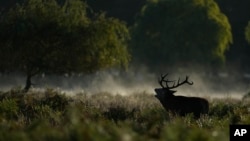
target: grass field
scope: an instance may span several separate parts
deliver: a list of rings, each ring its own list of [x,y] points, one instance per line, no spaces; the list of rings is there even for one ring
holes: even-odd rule
[[[13,89],[7,92],[0,92],[0,140],[3,141],[43,141],[47,140],[60,141],[135,141],[157,141],[229,141],[229,124],[250,124],[250,105],[249,101],[236,100],[231,98],[219,99],[208,99],[210,103],[210,109],[209,114],[197,120],[193,119],[191,114],[185,117],[179,117],[165,111],[157,100],[152,94],[142,93],[135,93],[128,96],[114,95],[107,93],[90,94],[78,93],[71,97],[67,96],[61,92],[53,89],[48,89],[43,92],[31,91],[26,94],[22,93],[19,89]]]

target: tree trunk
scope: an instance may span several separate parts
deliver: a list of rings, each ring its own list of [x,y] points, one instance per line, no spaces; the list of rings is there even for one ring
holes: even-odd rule
[[[31,82],[31,78],[32,76],[31,75],[27,75],[26,82],[26,84],[23,90],[26,92],[28,92],[32,84]]]

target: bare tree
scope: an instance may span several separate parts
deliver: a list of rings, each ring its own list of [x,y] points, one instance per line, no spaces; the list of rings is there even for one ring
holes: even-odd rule
[[[195,97],[176,96],[173,94],[177,91],[173,90],[173,89],[185,84],[193,85],[193,82],[191,82],[187,79],[189,78],[187,75],[184,81],[180,82],[180,77],[177,82],[178,83],[174,83],[177,81],[171,81],[167,79],[166,78],[168,74],[167,74],[160,76],[159,83],[162,88],[155,88],[156,96],[166,110],[172,112],[181,116],[184,116],[188,114],[193,114],[195,118],[199,118],[202,114],[207,114],[209,109],[209,104],[207,100],[203,98]],[[168,86],[171,82],[172,86]]]

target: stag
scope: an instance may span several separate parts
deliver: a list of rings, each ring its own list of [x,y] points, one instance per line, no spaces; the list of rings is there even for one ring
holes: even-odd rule
[[[188,114],[193,114],[195,118],[201,118],[199,117],[203,114],[207,114],[209,109],[209,104],[207,100],[203,98],[195,97],[176,96],[173,94],[177,91],[173,90],[174,89],[184,84],[193,85],[193,82],[191,82],[188,80],[189,78],[190,77],[186,76],[185,80],[181,82],[180,81],[180,77],[177,82],[178,83],[174,83],[177,81],[170,81],[167,79],[166,78],[168,74],[164,75],[161,75],[160,80],[159,78],[159,83],[162,88],[157,88],[155,89],[156,95],[155,95],[165,109],[166,110],[178,115],[183,116],[187,115]],[[171,85],[171,86],[168,85],[172,84]]]

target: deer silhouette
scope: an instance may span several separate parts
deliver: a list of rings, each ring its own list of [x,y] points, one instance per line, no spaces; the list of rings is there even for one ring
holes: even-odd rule
[[[173,94],[177,91],[173,90],[174,89],[184,84],[193,85],[193,82],[191,82],[188,80],[189,78],[190,77],[186,76],[185,80],[181,82],[180,83],[180,78],[178,79],[177,84],[175,82],[177,81],[170,81],[167,79],[166,78],[168,74],[164,74],[166,75],[161,75],[160,80],[159,78],[159,83],[162,88],[156,88],[155,90],[156,94],[155,96],[160,102],[165,109],[166,110],[178,115],[183,116],[187,115],[188,114],[193,114],[195,118],[201,118],[199,117],[203,114],[208,114],[209,106],[209,104],[207,100],[203,98],[197,97],[190,97],[180,96],[176,96]],[[172,86],[168,86],[171,82]]]

